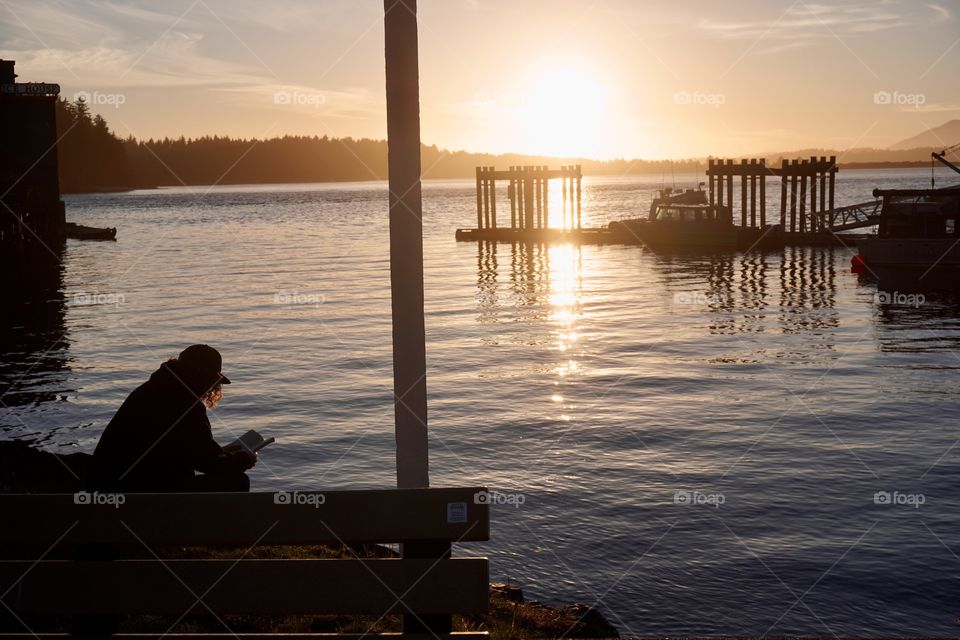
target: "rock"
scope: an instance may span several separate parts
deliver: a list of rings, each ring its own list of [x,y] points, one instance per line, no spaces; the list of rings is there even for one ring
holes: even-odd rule
[[[83,489],[82,480],[86,475],[92,456],[86,453],[56,454],[33,448],[29,443],[21,441],[0,441],[0,493],[72,493]]]
[[[620,634],[616,628],[594,607],[581,604],[571,604],[562,609],[563,615],[579,621],[569,636],[584,638],[619,638]]]
[[[491,583],[490,588],[491,594],[491,598],[499,598],[510,602],[521,603],[525,601],[523,593],[521,588],[503,583]]]
[[[620,638],[619,631],[607,621],[600,611],[593,607],[581,604],[574,604],[561,608],[554,607],[537,601],[525,601],[521,588],[501,583],[492,583],[491,588],[490,612],[486,619],[488,630],[504,637],[517,635],[521,637],[554,638]]]

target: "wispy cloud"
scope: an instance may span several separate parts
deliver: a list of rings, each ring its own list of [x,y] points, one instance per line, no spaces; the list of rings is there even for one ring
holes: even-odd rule
[[[942,22],[947,21],[951,19],[951,14],[948,9],[940,5],[934,4],[928,4],[927,6],[934,14],[933,22]]]
[[[775,23],[760,21],[722,22],[701,19],[698,25],[699,29],[721,38],[744,40],[770,39],[808,43],[818,39],[848,35],[869,34],[897,28],[909,24],[909,20],[900,12],[897,3],[883,2],[846,5],[830,5],[799,2],[793,6]]]

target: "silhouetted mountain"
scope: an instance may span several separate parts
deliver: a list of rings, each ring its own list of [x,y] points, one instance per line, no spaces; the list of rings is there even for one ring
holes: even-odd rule
[[[943,124],[901,141],[889,147],[890,150],[904,150],[921,148],[929,150],[941,150],[952,145],[960,143],[960,119],[954,119]]]

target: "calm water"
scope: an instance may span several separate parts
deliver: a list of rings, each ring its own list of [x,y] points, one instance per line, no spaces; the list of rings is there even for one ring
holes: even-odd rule
[[[960,303],[947,293],[890,305],[877,297],[877,287],[850,274],[848,250],[795,248],[776,253],[699,257],[657,255],[637,247],[479,245],[453,241],[453,231],[474,219],[475,196],[471,182],[432,182],[425,184],[425,244],[432,481],[435,485],[483,484],[523,498],[522,506],[494,506],[493,542],[462,551],[491,555],[493,573],[545,601],[596,603],[625,634],[956,634],[960,603],[960,451],[958,430]],[[222,350],[233,386],[212,420],[222,441],[253,427],[278,438],[252,473],[257,488],[392,487],[393,461],[386,187],[380,183],[176,189],[70,197],[68,219],[120,228],[118,243],[68,243],[60,288],[11,302],[0,360],[2,438],[32,439],[48,450],[89,452],[117,406],[160,362],[191,342],[209,342]],[[583,198],[586,224],[646,210],[656,178],[587,179]],[[926,186],[930,173],[919,171],[841,171],[838,204],[868,200],[874,186]],[[874,494],[884,490],[906,504],[875,504]]]

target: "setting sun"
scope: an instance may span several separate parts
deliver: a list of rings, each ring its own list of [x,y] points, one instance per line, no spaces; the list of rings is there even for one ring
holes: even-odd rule
[[[556,66],[533,75],[516,114],[519,146],[527,153],[559,156],[568,155],[597,158],[610,156],[609,107],[609,89],[592,74],[581,68]]]

